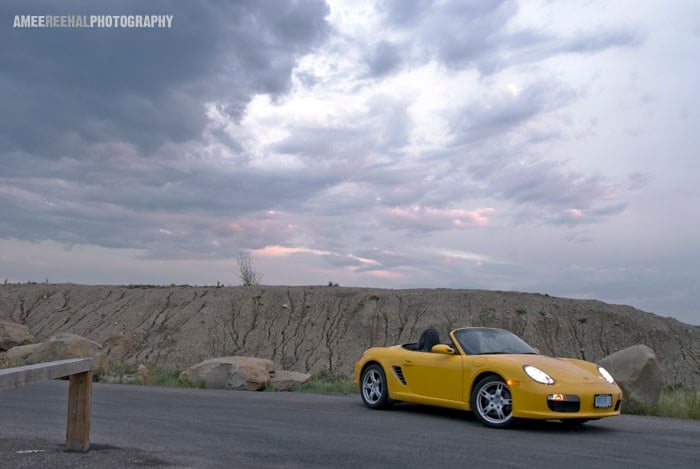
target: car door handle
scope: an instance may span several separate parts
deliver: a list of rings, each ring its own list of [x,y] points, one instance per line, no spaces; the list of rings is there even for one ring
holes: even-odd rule
[[[413,364],[413,362],[409,360],[405,360],[404,363],[405,366],[412,366]]]

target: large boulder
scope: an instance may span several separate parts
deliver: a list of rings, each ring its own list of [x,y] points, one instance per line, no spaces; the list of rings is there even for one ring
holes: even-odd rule
[[[23,366],[28,364],[28,358],[40,348],[43,344],[30,344],[28,345],[16,346],[5,352],[0,355],[0,367],[14,367]]]
[[[302,384],[308,380],[311,376],[310,374],[292,371],[281,370],[277,370],[272,373],[270,383],[276,390],[283,391],[288,391],[294,387]]]
[[[46,342],[19,346],[14,347],[2,354],[2,361],[4,366],[11,367],[29,365],[72,358],[87,358],[98,359],[102,346],[98,343],[83,337],[69,333],[60,333],[49,338]]]
[[[30,344],[34,342],[34,338],[30,332],[27,326],[7,321],[0,321],[0,352],[8,350],[14,347]]]
[[[60,333],[53,336],[46,341],[40,344],[27,358],[27,364],[33,364],[73,358],[91,358],[95,359],[100,355],[101,345],[98,343],[78,335],[69,333]]]
[[[193,366],[182,372],[179,377],[180,381],[192,383],[203,383],[204,387],[210,389],[249,390],[253,391],[264,390],[271,380],[271,374],[275,369],[273,362],[266,359],[250,357],[230,356],[225,357],[209,359]]]
[[[623,411],[630,413],[639,413],[644,414],[652,412],[656,406],[662,389],[664,385],[663,373],[660,367],[658,360],[654,351],[645,345],[635,345],[616,352],[602,359],[598,363],[610,372],[624,392],[623,403]]]

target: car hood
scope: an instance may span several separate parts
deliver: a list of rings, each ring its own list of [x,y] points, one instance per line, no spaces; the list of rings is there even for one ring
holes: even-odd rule
[[[605,381],[596,370],[596,365],[592,363],[579,360],[563,358],[556,358],[540,355],[522,354],[524,355],[492,355],[487,358],[487,362],[496,361],[507,361],[512,363],[516,363],[522,366],[527,365],[534,366],[547,373],[556,381],[562,381],[570,383],[585,383]]]

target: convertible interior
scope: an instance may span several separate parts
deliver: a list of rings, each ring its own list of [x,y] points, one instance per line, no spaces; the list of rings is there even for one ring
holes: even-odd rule
[[[438,331],[434,328],[428,328],[421,333],[418,342],[403,344],[402,347],[408,350],[427,352],[431,352],[432,346],[443,343],[451,347],[455,351],[455,355],[460,353],[449,338],[446,342],[441,342],[440,340]]]

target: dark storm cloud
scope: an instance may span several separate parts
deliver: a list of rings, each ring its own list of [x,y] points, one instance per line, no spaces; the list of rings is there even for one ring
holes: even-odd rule
[[[280,1],[218,2],[193,3],[141,2],[95,3],[91,2],[33,2],[28,6],[23,2],[2,2],[2,18],[10,18],[15,14],[173,14],[172,29],[28,29],[0,28],[0,42],[11,47],[3,47],[1,93],[5,110],[0,118],[0,137],[5,150],[18,148],[51,157],[59,157],[49,148],[74,134],[89,142],[128,141],[145,151],[151,151],[165,142],[179,142],[198,138],[207,122],[203,103],[218,101],[230,116],[238,119],[254,93],[282,94],[288,89],[291,70],[298,55],[307,51],[324,36],[326,28],[323,18],[328,7],[319,1],[289,3]]]
[[[142,248],[165,253],[168,248],[199,251],[230,252],[237,246],[250,244],[249,236],[261,242],[267,240],[254,224],[248,224],[249,234],[230,229],[227,223],[250,214],[260,214],[271,208],[285,209],[301,203],[308,195],[306,191],[325,184],[322,174],[292,177],[253,171],[238,171],[228,167],[202,165],[190,171],[180,170],[166,166],[153,157],[128,166],[102,165],[93,161],[50,161],[34,158],[26,163],[42,167],[47,172],[56,167],[56,176],[22,177],[19,184],[10,178],[0,177],[0,233],[5,237],[37,241],[51,239],[68,244],[92,244],[116,248]],[[208,241],[219,243],[220,250],[205,246]],[[276,231],[281,235],[284,231],[283,223]],[[279,237],[273,237],[276,245],[282,241]]]
[[[218,217],[229,219],[298,201],[304,194],[297,185],[316,186],[318,174],[297,178],[240,168],[234,155],[215,163],[202,154],[203,146],[221,147],[245,160],[245,148],[220,126],[213,125],[205,105],[215,103],[219,112],[236,122],[254,95],[267,94],[274,98],[288,92],[295,61],[325,39],[327,4],[317,0],[287,2],[283,1],[196,2],[179,3],[157,2],[4,2],[0,7],[5,24],[0,30],[3,51],[0,60],[0,94],[4,106],[0,118],[0,159],[4,165],[0,177],[0,237],[37,241],[49,238],[67,244],[80,243],[156,250],[231,250],[230,240],[241,241]],[[173,14],[172,29],[20,29],[8,27],[14,15],[86,15]]]

